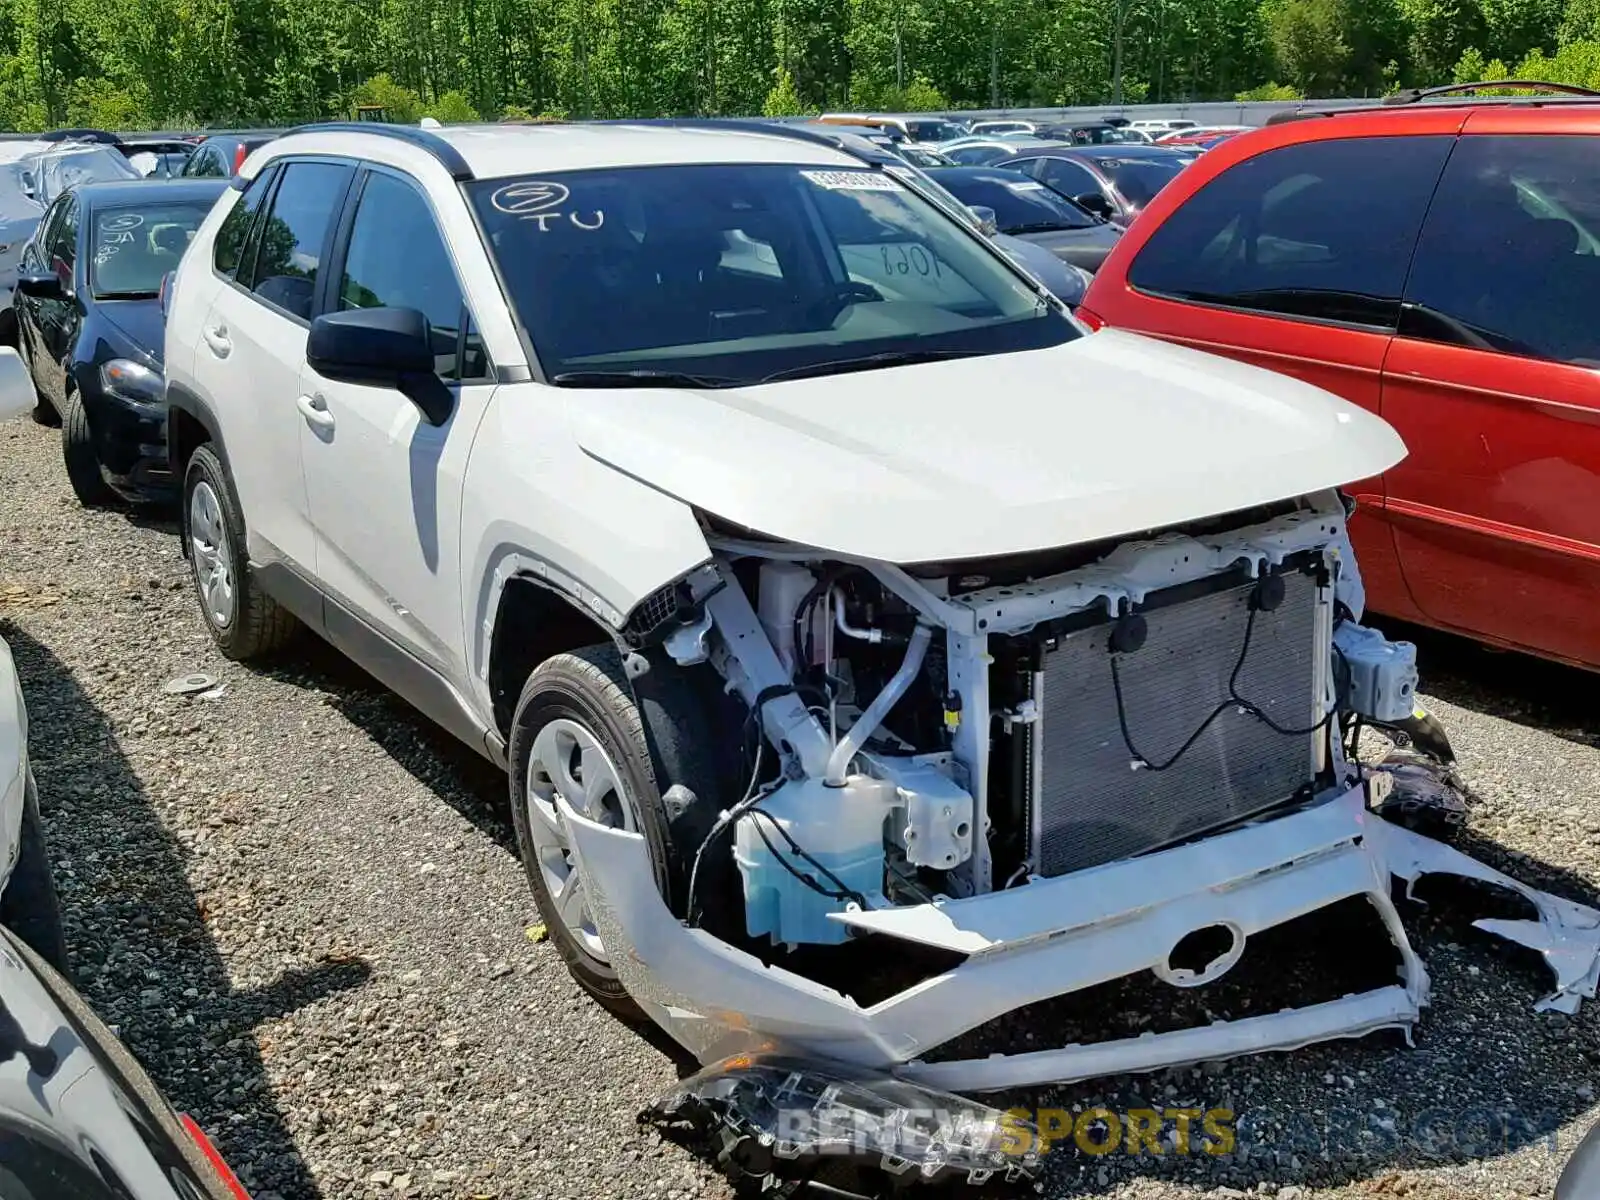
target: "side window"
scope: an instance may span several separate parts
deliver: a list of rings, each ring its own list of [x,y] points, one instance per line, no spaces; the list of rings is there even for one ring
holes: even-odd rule
[[[1401,335],[1590,367],[1600,367],[1600,334],[1592,309],[1600,282],[1600,163],[1596,157],[1597,139],[1591,136],[1469,136],[1461,139],[1449,162],[1420,239],[1406,292],[1400,327]]]
[[[265,301],[299,319],[309,320],[313,312],[320,259],[353,170],[347,165],[324,162],[291,162],[282,168],[282,176],[262,225],[252,270],[248,274],[250,289]]]
[[[444,379],[480,378],[486,370],[480,337],[469,326],[463,294],[456,277],[453,264],[429,206],[414,186],[380,171],[367,176],[352,225],[339,292],[339,308],[398,307],[417,309],[428,318],[433,336],[436,372]]]
[[[1451,147],[1452,137],[1428,135],[1314,141],[1270,151],[1239,163],[1202,187],[1157,228],[1129,267],[1129,284],[1143,292],[1221,306],[1387,329],[1397,326],[1401,292],[1423,217]]]
[[[224,220],[216,236],[213,249],[215,270],[231,279],[236,276],[245,250],[247,239],[262,205],[270,189],[275,170],[270,167],[260,173],[250,184]]]
[[[65,282],[70,280],[76,256],[76,244],[79,206],[75,196],[68,195],[60,200],[61,212],[51,230],[47,251],[50,266]]]
[[[25,254],[32,254],[35,264],[43,262],[47,265],[48,249],[52,242],[55,228],[70,198],[58,198],[56,202],[48,209],[41,220],[34,239],[25,250]]]
[[[1088,169],[1077,163],[1057,158],[1045,158],[1037,160],[1039,165],[1035,175],[1054,191],[1070,198],[1087,193],[1101,193],[1102,188],[1098,178]]]
[[[224,168],[222,153],[216,144],[207,144],[201,148],[197,156],[196,168],[192,174],[202,177],[225,177],[228,173]]]

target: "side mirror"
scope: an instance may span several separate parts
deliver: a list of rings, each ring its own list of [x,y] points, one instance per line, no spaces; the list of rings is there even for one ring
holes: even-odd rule
[[[454,397],[436,373],[431,329],[427,317],[413,308],[376,307],[325,314],[312,323],[307,343],[307,365],[324,378],[361,385],[394,388],[409,398],[433,426],[443,425],[453,411]]]
[[[32,172],[24,169],[20,173],[20,187],[25,196],[32,199],[36,196],[36,185]]]
[[[35,390],[27,368],[15,349],[8,347],[0,347],[0,421],[8,420],[33,410],[37,402]]]
[[[991,206],[973,205],[968,208],[977,222],[980,230],[986,237],[993,237],[998,233],[997,214]]]
[[[1076,204],[1104,220],[1110,220],[1114,214],[1114,210],[1110,202],[1104,194],[1098,191],[1090,191],[1071,197]]]
[[[53,271],[32,270],[18,274],[16,290],[28,296],[40,299],[59,300],[64,298],[65,292],[60,277]]]

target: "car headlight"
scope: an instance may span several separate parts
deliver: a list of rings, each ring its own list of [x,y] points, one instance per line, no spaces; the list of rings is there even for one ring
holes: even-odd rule
[[[149,407],[161,406],[164,402],[165,383],[163,374],[132,360],[119,358],[107,361],[100,368],[101,385],[107,393],[130,402]]]

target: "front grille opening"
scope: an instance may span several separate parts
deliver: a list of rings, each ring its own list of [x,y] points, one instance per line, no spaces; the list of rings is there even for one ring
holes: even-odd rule
[[[1231,930],[1222,925],[1212,925],[1192,932],[1179,941],[1168,957],[1168,966],[1175,971],[1185,971],[1198,975],[1203,974],[1211,964],[1224,957],[1234,948],[1235,936]]]
[[[1176,988],[1145,972],[1016,1009],[931,1050],[924,1058],[936,1062],[1026,1053],[1075,1045],[1091,1045],[1203,1026],[1219,1020],[1233,1021],[1331,1001],[1398,983],[1402,959],[1376,909],[1365,896],[1356,896],[1249,937],[1240,961],[1218,980],[1195,988]]]

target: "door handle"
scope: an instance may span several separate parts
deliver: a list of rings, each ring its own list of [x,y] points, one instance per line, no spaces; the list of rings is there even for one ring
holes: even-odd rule
[[[219,324],[204,327],[202,331],[203,338],[207,345],[218,358],[225,358],[231,350],[231,341],[228,337],[226,328]]]
[[[331,432],[335,425],[335,419],[327,407],[325,399],[320,395],[301,395],[297,401],[297,407],[309,426],[321,432]]]

